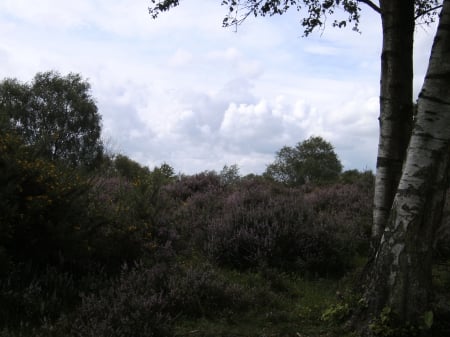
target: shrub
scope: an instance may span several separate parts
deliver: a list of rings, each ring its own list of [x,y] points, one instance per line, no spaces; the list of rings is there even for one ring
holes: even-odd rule
[[[48,264],[55,265],[75,263],[83,258],[87,253],[87,248],[83,243],[83,231],[78,230],[88,223],[86,219],[86,203],[87,182],[78,172],[63,165],[33,156],[32,148],[25,146],[20,138],[9,133],[5,138],[0,139],[0,167],[2,174],[0,181],[0,217],[2,229],[0,244],[3,248],[4,254],[17,261],[31,261],[44,267]]]
[[[58,319],[62,313],[72,310],[78,301],[78,293],[73,276],[65,272],[61,272],[54,268],[49,267],[44,271],[39,273],[32,269],[30,265],[22,265],[15,268],[7,277],[0,281],[0,317],[0,326],[4,326],[15,327],[21,324],[38,324],[45,320],[53,321]]]
[[[314,212],[314,227],[320,231],[328,233],[332,236],[335,243],[334,247],[339,250],[345,249],[348,254],[360,253],[364,256],[367,252],[369,242],[372,217],[372,185],[368,184],[336,184],[313,189],[305,194],[305,201],[308,206]]]
[[[217,176],[211,174],[183,178],[169,186],[167,192],[179,202],[170,213],[171,218],[169,222],[175,223],[182,242],[191,255],[193,250],[206,255],[212,261],[220,265],[241,269],[265,266],[320,275],[341,275],[351,264],[353,255],[359,250],[362,254],[367,246],[371,215],[371,190],[368,184],[347,184],[316,187],[312,189],[288,188],[262,179],[244,178],[237,185],[221,186]]]
[[[140,265],[135,268],[124,267],[118,279],[109,287],[103,290],[98,294],[90,294],[82,296],[82,302],[70,327],[71,335],[83,337],[87,336],[110,337],[146,336],[163,337],[171,336],[171,326],[172,318],[168,310],[169,306],[163,290],[170,270],[161,265],[147,270]]]
[[[311,210],[307,209],[300,190],[275,187],[270,184],[253,181],[243,184],[243,188],[230,194],[224,201],[221,215],[212,219],[207,227],[207,239],[204,249],[206,254],[219,264],[240,268],[258,267],[263,266],[275,267],[287,270],[296,270],[310,273],[327,274],[333,274],[340,273],[345,264],[335,246],[334,238],[313,223]]]
[[[170,278],[168,295],[170,299],[173,314],[189,317],[214,317],[223,311],[229,310],[241,311],[250,308],[253,299],[249,293],[248,289],[241,285],[232,283],[209,264],[201,264],[198,266],[192,266],[181,269]]]
[[[183,267],[174,265],[160,264],[148,267],[140,263],[131,268],[125,266],[121,272],[120,277],[107,288],[98,293],[83,296],[81,306],[77,311],[69,326],[72,336],[106,336],[110,337],[121,336],[171,336],[174,320],[179,317],[195,318],[202,317],[214,317],[224,311],[240,311],[249,308],[254,299],[245,287],[230,282],[220,274],[210,265],[204,264],[194,267]]]

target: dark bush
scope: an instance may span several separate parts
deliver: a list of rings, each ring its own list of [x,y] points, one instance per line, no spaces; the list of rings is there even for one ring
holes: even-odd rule
[[[147,336],[162,337],[172,336],[171,328],[172,318],[169,311],[169,304],[164,292],[170,270],[165,266],[160,265],[150,269],[143,268],[141,264],[134,268],[124,267],[119,278],[108,288],[104,289],[98,294],[90,294],[83,296],[82,303],[70,325],[71,335],[82,337],[88,336],[109,337]]]
[[[371,217],[371,198],[372,188],[367,179],[360,179],[357,183],[301,188],[289,188],[261,179],[242,179],[239,184],[231,186],[220,186],[217,176],[211,174],[184,178],[168,187],[168,193],[175,199],[181,195],[177,206],[172,210],[170,222],[175,223],[182,242],[190,255],[193,250],[205,255],[220,265],[241,269],[267,266],[292,271],[301,271],[312,274],[327,275],[341,275],[352,264],[352,256],[358,253],[364,254],[367,248]]]
[[[97,294],[83,296],[82,303],[71,323],[69,329],[73,336],[106,336],[110,337],[121,336],[171,336],[174,320],[179,317],[197,318],[202,317],[213,317],[224,311],[241,311],[249,308],[255,299],[244,286],[231,283],[219,273],[210,264],[205,264],[195,267],[170,266],[166,264],[159,264],[152,267],[146,267],[141,263],[132,268],[124,267],[119,278],[108,288],[101,291]]]
[[[324,232],[333,238],[335,250],[345,248],[350,254],[358,253],[366,256],[369,243],[372,215],[372,207],[373,185],[368,183],[358,184],[338,184],[316,188],[305,194],[305,200],[307,207],[313,210],[314,214],[314,227],[320,232]]]
[[[235,191],[224,200],[221,214],[213,218],[207,227],[207,238],[204,248],[206,254],[217,263],[238,268],[243,268],[267,266],[290,270],[294,270],[323,275],[330,274],[340,274],[345,268],[345,256],[336,249],[336,243],[333,236],[315,225],[313,217],[313,209],[306,209],[301,190],[278,187],[265,183],[251,181],[243,184],[241,189]]]
[[[85,178],[77,170],[69,168],[58,162],[53,162],[34,156],[33,151],[29,146],[25,146],[20,138],[12,134],[6,134],[0,141],[0,169],[2,173],[0,180],[0,220],[2,232],[0,236],[0,254],[8,256],[13,262],[31,262],[45,269],[47,265],[79,265],[86,261],[89,254],[87,246],[84,241],[85,228],[89,227],[90,223],[86,216],[88,183]]]
[[[226,278],[209,264],[200,264],[199,266],[183,268],[176,274],[172,276],[169,282],[169,296],[173,313],[177,315],[182,315],[188,317],[213,317],[225,310],[232,310],[241,311],[250,307],[253,300],[248,290],[244,286],[229,282]]]
[[[73,309],[78,302],[78,290],[71,274],[65,272],[61,272],[54,268],[49,267],[44,271],[39,273],[31,269],[31,265],[24,265],[20,266],[16,266],[12,272],[5,278],[0,281],[0,326],[5,326],[14,327],[25,322],[29,324],[38,324],[45,320],[53,321],[58,319],[62,313],[66,313]]]

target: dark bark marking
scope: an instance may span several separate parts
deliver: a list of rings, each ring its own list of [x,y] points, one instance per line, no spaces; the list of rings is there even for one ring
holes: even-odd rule
[[[401,166],[403,164],[403,160],[397,159],[388,158],[384,157],[377,157],[377,164],[376,166],[377,168],[382,167],[391,167],[391,166],[396,164]]]
[[[439,98],[434,96],[429,96],[424,93],[420,93],[419,96],[419,98],[431,101],[432,102],[433,102],[445,105],[450,105],[450,103]]]
[[[426,76],[425,79],[429,79],[446,80],[450,80],[450,71],[448,72],[443,72],[431,73]]]

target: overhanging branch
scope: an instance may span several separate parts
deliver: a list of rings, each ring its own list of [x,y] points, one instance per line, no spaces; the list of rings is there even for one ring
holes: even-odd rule
[[[376,12],[380,14],[381,14],[381,9],[376,4],[369,0],[359,0],[357,1],[363,3],[367,5],[371,8]]]
[[[426,11],[420,12],[414,17],[414,20],[416,20],[422,16],[434,11],[438,9],[443,7],[442,3],[441,5],[438,5],[434,7],[427,9]]]

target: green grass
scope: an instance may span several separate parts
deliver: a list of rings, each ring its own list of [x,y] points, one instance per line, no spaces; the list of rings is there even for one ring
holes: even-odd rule
[[[332,305],[338,303],[339,299],[336,293],[343,285],[337,280],[329,280],[321,279],[309,280],[298,275],[281,273],[274,270],[269,270],[262,272],[241,272],[226,270],[220,270],[229,282],[242,285],[248,288],[249,296],[255,300],[251,307],[244,311],[238,310],[236,312],[231,309],[225,310],[216,317],[204,317],[200,319],[192,320],[179,318],[175,330],[177,336],[210,337],[261,337],[270,336],[274,337],[289,336],[332,336],[331,332],[335,331],[337,327],[331,323],[325,322],[321,319],[323,312]]]

